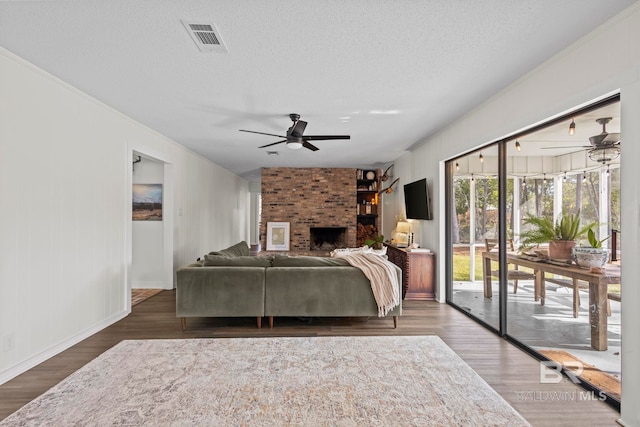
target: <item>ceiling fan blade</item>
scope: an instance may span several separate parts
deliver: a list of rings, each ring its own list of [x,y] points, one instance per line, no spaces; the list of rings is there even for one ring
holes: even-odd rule
[[[311,135],[307,136],[303,136],[305,140],[333,140],[350,139],[350,135]]]
[[[307,122],[301,120],[297,120],[293,125],[290,132],[292,136],[298,137],[302,137],[303,134],[307,124]]]
[[[251,133],[258,134],[272,136],[282,138],[286,138],[286,136],[279,135],[268,133],[254,131],[246,130],[242,130],[242,129],[238,131]]]
[[[285,142],[288,140],[285,140],[287,139],[283,140],[269,144],[258,147],[259,148],[264,148],[268,147]]]
[[[612,143],[611,142],[615,143],[619,143],[621,140],[620,133],[609,133],[605,139],[605,143],[606,142]]]
[[[303,147],[304,147],[313,151],[318,151],[319,149],[317,147],[305,140],[303,143]]]

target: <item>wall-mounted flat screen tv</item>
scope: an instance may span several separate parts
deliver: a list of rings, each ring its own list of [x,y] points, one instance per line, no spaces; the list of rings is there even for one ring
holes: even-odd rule
[[[413,219],[432,220],[432,216],[428,186],[427,185],[426,178],[404,185],[404,197],[407,219]]]

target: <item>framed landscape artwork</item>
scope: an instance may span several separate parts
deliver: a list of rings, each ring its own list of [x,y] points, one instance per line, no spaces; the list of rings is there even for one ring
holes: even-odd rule
[[[162,209],[162,184],[133,184],[132,199],[133,206],[132,207],[134,221],[162,221],[163,210]]]
[[[267,235],[266,250],[276,250],[289,251],[290,226],[289,222],[267,222]]]

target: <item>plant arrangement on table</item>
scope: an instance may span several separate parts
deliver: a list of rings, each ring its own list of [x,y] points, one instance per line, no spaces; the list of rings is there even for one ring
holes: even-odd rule
[[[555,260],[571,262],[572,256],[572,250],[577,244],[576,240],[585,235],[595,224],[593,223],[581,227],[580,215],[580,211],[574,214],[565,213],[561,214],[555,222],[547,217],[539,217],[528,214],[524,221],[524,225],[531,225],[532,228],[520,234],[521,248],[528,249],[541,244],[549,243],[549,258]]]
[[[602,246],[603,242],[607,240],[611,236],[608,236],[601,240],[598,240],[593,229],[594,228],[589,228],[587,233],[588,243],[589,243],[589,247],[594,248],[602,248]]]
[[[602,247],[603,242],[607,240],[610,236],[608,236],[601,240],[597,238],[593,228],[590,227],[587,232],[587,239],[589,246],[577,246],[572,249],[572,256],[575,263],[582,268],[590,269],[594,267],[597,268],[602,268],[608,260],[609,256],[609,249]]]
[[[378,235],[371,239],[369,239],[365,240],[365,245],[370,247],[374,249],[382,249],[383,245],[384,237],[383,235]]]

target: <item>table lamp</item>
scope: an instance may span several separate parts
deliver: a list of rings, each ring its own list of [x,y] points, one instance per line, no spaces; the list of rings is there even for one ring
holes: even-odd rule
[[[401,247],[408,247],[409,234],[411,231],[411,223],[404,221],[399,221],[396,226],[395,232],[393,238],[393,242],[396,246]]]

